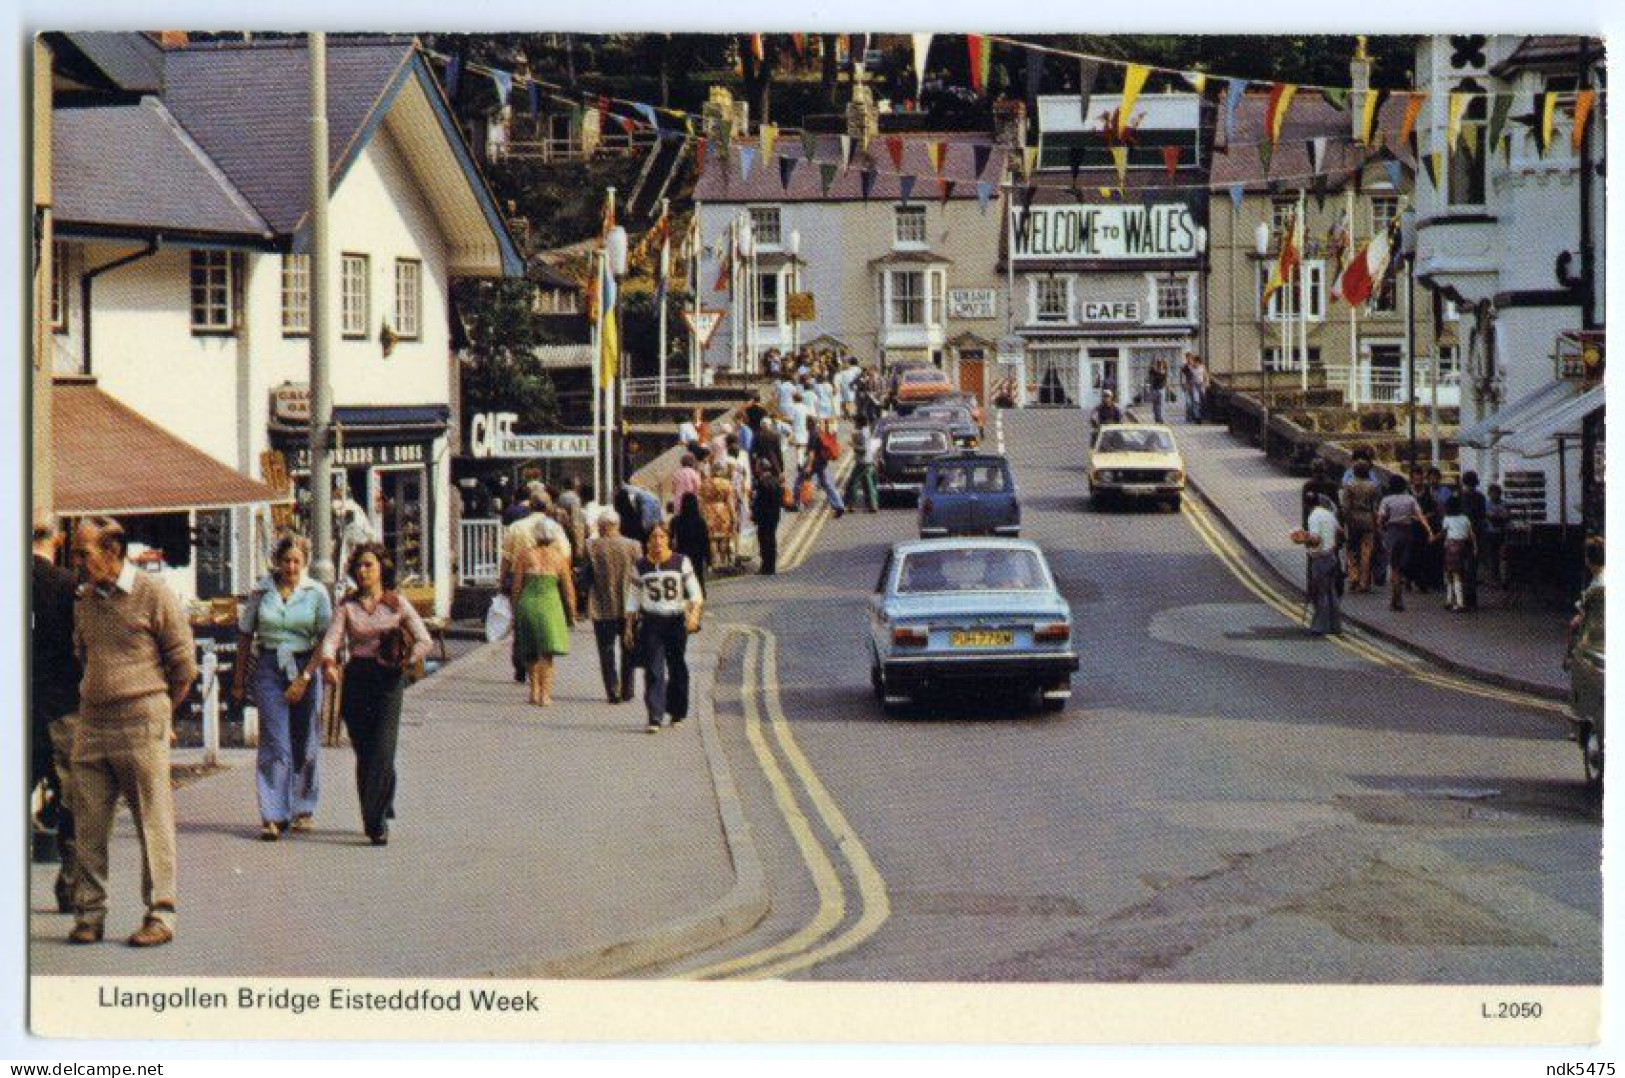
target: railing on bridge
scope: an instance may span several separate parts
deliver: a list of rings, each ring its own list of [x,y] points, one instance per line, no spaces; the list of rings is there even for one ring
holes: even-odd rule
[[[1362,367],[1358,369],[1354,382],[1354,403],[1401,405],[1407,401],[1407,375],[1403,367]],[[1438,402],[1441,407],[1454,407],[1460,403],[1459,372],[1453,368],[1445,368],[1440,371]],[[1416,365],[1415,388],[1415,402],[1424,406],[1431,404],[1433,399],[1430,364],[1427,360],[1419,358]],[[1327,387],[1347,390],[1350,384],[1348,365],[1327,365],[1326,370]]]
[[[659,404],[661,381],[659,376],[622,378],[621,382],[621,406],[649,406]],[[691,387],[686,370],[673,370],[666,379],[667,396],[668,402],[672,391]]]
[[[465,519],[460,522],[459,585],[494,586],[499,582],[503,524],[497,519]]]

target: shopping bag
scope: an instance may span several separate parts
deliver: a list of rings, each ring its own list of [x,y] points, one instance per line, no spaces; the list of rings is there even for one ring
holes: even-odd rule
[[[514,615],[510,601],[507,596],[498,594],[492,598],[485,619],[485,634],[487,641],[494,642],[507,636],[513,627]]]
[[[755,560],[759,555],[759,544],[757,528],[752,523],[743,526],[736,540],[736,554],[739,560],[744,561]]]

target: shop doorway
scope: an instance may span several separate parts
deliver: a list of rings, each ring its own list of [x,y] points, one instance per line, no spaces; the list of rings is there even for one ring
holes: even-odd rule
[[[428,570],[426,471],[420,467],[402,469],[382,468],[375,470],[374,524],[381,541],[393,555],[399,583],[431,580]]]
[[[1087,354],[1083,393],[1079,404],[1086,410],[1093,410],[1100,402],[1102,393],[1108,390],[1112,391],[1121,405],[1124,401],[1121,383],[1121,354],[1118,348],[1089,348]]]
[[[984,354],[981,349],[961,351],[958,360],[958,384],[961,391],[974,395],[979,402],[983,399],[985,382],[985,365]]]

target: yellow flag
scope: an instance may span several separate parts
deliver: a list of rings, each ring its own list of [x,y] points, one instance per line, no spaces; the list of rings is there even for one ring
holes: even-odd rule
[[[1119,187],[1123,185],[1126,179],[1127,159],[1127,146],[1114,146],[1110,148],[1110,153],[1119,178]]]
[[[1464,92],[1455,92],[1450,94],[1448,108],[1447,131],[1447,148],[1453,151],[1456,147],[1462,134],[1462,118],[1472,95]]]
[[[1123,95],[1119,112],[1119,135],[1127,130],[1133,105],[1144,85],[1150,72],[1149,68],[1143,65],[1129,64],[1125,71]]]
[[[768,159],[772,156],[778,134],[778,127],[773,124],[762,124],[759,129],[761,149],[764,164],[770,163]]]
[[[1540,117],[1541,131],[1540,145],[1543,153],[1546,147],[1550,146],[1553,136],[1553,131],[1558,95],[1554,92],[1544,93]]]
[[[1022,160],[1023,164],[1023,174],[1028,177],[1034,172],[1037,167],[1039,158],[1039,149],[1036,147],[1024,147]]]
[[[1362,120],[1361,124],[1362,142],[1369,146],[1373,137],[1373,128],[1377,107],[1381,102],[1382,96],[1378,91],[1367,90],[1362,95]]]
[[[608,308],[604,313],[600,335],[602,380],[602,384],[610,384],[617,378],[620,348],[617,317],[613,308]]]
[[[1476,124],[1463,127],[1462,138],[1471,154],[1476,156],[1479,150],[1480,134],[1480,128]]]

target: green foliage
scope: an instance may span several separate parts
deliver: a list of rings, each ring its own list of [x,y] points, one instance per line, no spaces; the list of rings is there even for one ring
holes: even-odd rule
[[[468,345],[461,373],[463,416],[492,411],[515,411],[519,430],[534,431],[550,429],[559,423],[559,408],[554,384],[534,355],[535,347],[549,341],[543,320],[532,312],[530,284],[522,278],[492,282],[464,282],[458,285],[457,304],[467,328]]]

